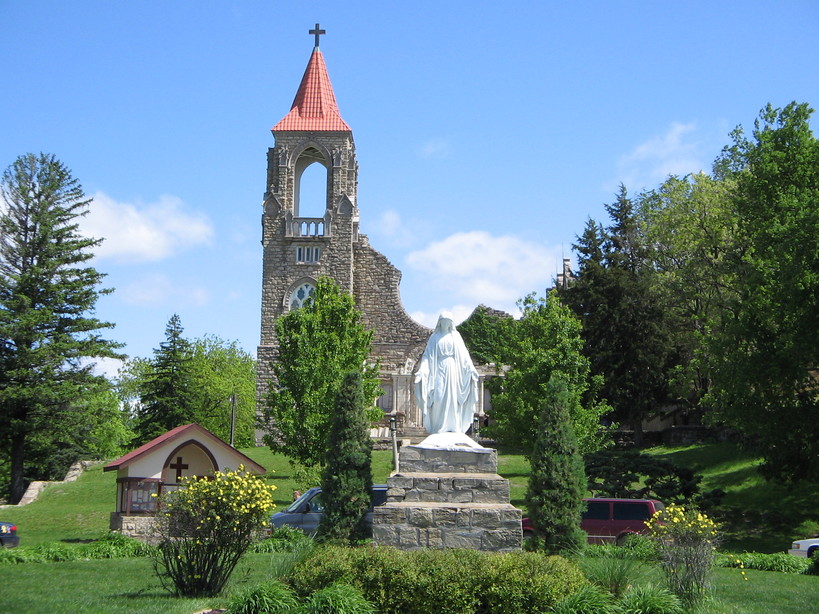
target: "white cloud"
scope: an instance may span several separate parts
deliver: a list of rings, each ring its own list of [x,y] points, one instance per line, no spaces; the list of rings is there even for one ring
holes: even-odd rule
[[[451,150],[449,142],[442,138],[431,138],[422,145],[419,154],[424,158],[447,158]]]
[[[383,212],[375,221],[373,228],[373,233],[380,238],[388,240],[391,245],[405,248],[409,246],[413,243],[415,234],[411,229],[409,224],[403,220],[398,212],[392,209]]]
[[[620,158],[617,165],[619,178],[617,183],[622,183],[632,192],[637,192],[643,189],[656,187],[670,175],[683,175],[700,171],[708,166],[703,162],[699,144],[691,140],[696,133],[697,127],[695,123],[685,124],[674,122],[664,134],[655,136],[637,146],[629,153]]]
[[[118,202],[99,191],[94,197],[87,216],[81,220],[81,231],[87,236],[105,239],[95,251],[96,258],[131,263],[162,260],[186,248],[209,243],[214,233],[212,224],[206,215],[188,209],[179,198],[162,194],[155,203],[135,204]]]
[[[443,300],[457,305],[451,310],[458,311],[458,304],[471,304],[475,306],[482,303],[492,307],[512,311],[517,300],[531,292],[543,293],[554,276],[559,259],[560,248],[549,250],[542,246],[511,235],[494,236],[484,230],[456,233],[421,250],[410,253],[406,259],[410,267],[421,274],[432,289],[438,292]],[[419,314],[416,318],[425,318],[425,314]]]
[[[167,276],[160,274],[154,274],[130,283],[117,291],[117,295],[122,297],[123,301],[129,304],[142,305],[162,305],[172,302],[176,305],[185,305],[202,306],[207,304],[210,299],[210,294],[206,289],[170,280]]]
[[[119,369],[125,364],[122,360],[110,358],[96,358],[88,362],[94,362],[94,368],[93,370],[95,374],[104,376],[110,380],[118,378]]]

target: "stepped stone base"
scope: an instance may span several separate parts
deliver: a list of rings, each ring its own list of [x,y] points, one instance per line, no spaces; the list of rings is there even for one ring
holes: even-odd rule
[[[399,459],[400,473],[393,474],[388,480],[387,504],[374,508],[373,537],[376,544],[393,546],[404,550],[427,548],[464,548],[500,552],[521,549],[521,511],[509,504],[509,482],[497,474],[497,453],[495,449],[479,448],[449,450],[404,445],[401,449]]]

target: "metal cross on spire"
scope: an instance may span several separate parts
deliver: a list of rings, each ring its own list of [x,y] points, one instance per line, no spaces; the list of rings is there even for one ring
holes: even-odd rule
[[[315,35],[315,47],[318,48],[320,43],[320,36],[326,34],[326,30],[320,29],[319,23],[316,23],[315,28],[309,31],[309,34]]]

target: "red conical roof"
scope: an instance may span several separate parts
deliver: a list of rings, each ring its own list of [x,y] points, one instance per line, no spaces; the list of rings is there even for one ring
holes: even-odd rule
[[[281,131],[352,131],[341,117],[334,94],[323,56],[319,48],[315,46],[289,113],[272,128],[272,132]]]

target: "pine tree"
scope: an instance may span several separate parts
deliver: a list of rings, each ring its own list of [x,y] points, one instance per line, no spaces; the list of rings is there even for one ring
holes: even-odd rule
[[[351,372],[345,376],[339,392],[329,434],[325,465],[322,477],[322,499],[325,511],[317,534],[320,540],[353,542],[367,537],[366,515],[370,506],[372,485],[371,460],[372,445],[369,435],[369,423],[367,418],[362,376],[361,372]]]
[[[669,398],[668,373],[671,367],[669,321],[666,316],[656,282],[651,253],[625,188],[621,186],[615,202],[605,206],[612,223],[605,229],[591,221],[574,248],[578,251],[579,269],[576,276],[561,294],[567,304],[582,321],[585,353],[590,358],[592,374],[604,376],[600,393],[614,408],[614,418],[631,426],[638,444],[642,438],[642,422]]]
[[[34,442],[40,450],[62,440],[72,440],[73,434],[67,431],[95,419],[82,406],[81,401],[109,386],[105,378],[92,374],[93,364],[88,359],[103,357],[118,358],[118,344],[102,338],[99,331],[114,326],[92,316],[98,297],[112,290],[99,288],[104,275],[84,264],[93,257],[92,250],[101,241],[80,235],[76,219],[86,214],[91,201],[86,198],[79,182],[55,156],[43,153],[22,155],[5,171],[0,188],[0,353],[0,449],[10,461],[10,501],[15,504],[23,496],[31,446]]]
[[[583,460],[578,452],[577,443],[568,409],[571,399],[567,386],[562,377],[556,376],[549,381],[547,388],[548,398],[542,407],[537,438],[531,456],[531,471],[525,500],[540,545],[550,552],[582,550],[587,536],[579,529],[583,505],[582,498],[586,490],[586,482]]]
[[[154,356],[150,363],[150,375],[145,383],[137,413],[136,444],[145,443],[171,429],[181,425],[196,421],[198,403],[191,370],[192,350],[190,343],[182,337],[183,329],[179,316],[175,313],[170,319],[166,327],[166,338],[154,352]]]

